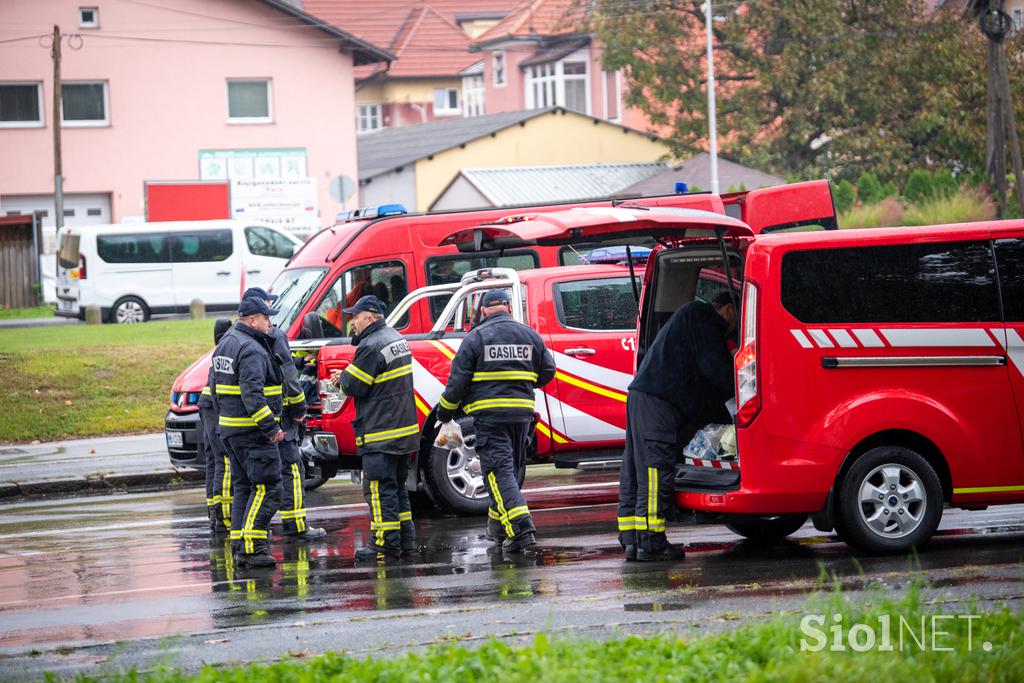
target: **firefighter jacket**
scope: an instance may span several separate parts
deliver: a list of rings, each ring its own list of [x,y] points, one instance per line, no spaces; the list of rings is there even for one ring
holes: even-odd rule
[[[282,373],[279,365],[272,357],[270,342],[266,336],[238,321],[224,336],[215,349],[212,361],[215,382],[214,391],[219,412],[219,433],[222,438],[259,430],[267,437],[273,436],[279,429],[283,400]]]
[[[342,390],[355,399],[356,417],[353,424],[359,456],[371,453],[406,454],[418,450],[419,430],[413,385],[412,355],[407,341],[397,332],[382,320],[376,320],[352,340],[357,344],[355,357],[342,373],[340,382]]]
[[[203,388],[197,404],[200,409],[212,409],[216,410],[216,402],[213,393],[213,389],[215,385],[215,379],[211,357],[211,363],[208,374],[207,382]]]
[[[490,315],[467,334],[454,358],[448,382],[439,404],[437,415],[442,422],[451,419],[460,407],[468,415],[500,421],[518,421],[531,418],[535,410],[535,388],[545,386],[555,375],[555,363],[539,334],[531,328],[516,321],[507,312]]]
[[[274,359],[280,366],[283,380],[283,412],[281,425],[286,434],[286,439],[295,440],[299,438],[298,424],[295,419],[305,415],[306,409],[304,392],[299,382],[299,374],[292,356],[287,337],[279,327],[272,327],[267,336],[272,344],[271,348]]]

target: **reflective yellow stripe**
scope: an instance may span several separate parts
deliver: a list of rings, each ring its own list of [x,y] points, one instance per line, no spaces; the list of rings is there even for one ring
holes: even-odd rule
[[[304,403],[305,399],[304,394],[300,394],[293,396],[286,396],[284,399],[284,405],[294,405]]]
[[[231,530],[229,536],[230,540],[242,540],[242,530]]]
[[[538,422],[536,425],[536,429],[544,435],[555,442],[561,444],[567,443],[570,441],[556,432],[555,432],[542,422]]]
[[[201,393],[204,396],[211,396],[212,394],[211,390],[209,386],[204,386]]]
[[[221,384],[217,383],[216,386],[216,393],[219,395],[240,395],[241,393],[240,385],[233,385]]]
[[[405,512],[400,512],[399,517],[400,522],[405,522],[412,521],[412,514],[410,510]]]
[[[418,424],[414,424],[408,426],[380,432],[369,433],[357,438],[357,445],[362,445],[366,443],[372,443],[411,436],[419,433],[419,428]]]
[[[492,398],[479,400],[465,406],[464,411],[468,414],[479,410],[495,408],[525,408],[533,410],[535,406],[535,399],[506,398]]]
[[[228,417],[223,415],[219,417],[218,423],[220,426],[237,427],[258,427],[257,423],[255,419],[248,417]],[[275,421],[280,421],[280,417],[275,417]]]
[[[364,383],[373,385],[373,377],[353,364],[349,364],[345,369],[345,372],[347,372]]]
[[[565,374],[561,372],[556,372],[556,376],[559,380],[579,387],[596,394],[603,396],[625,403],[626,401],[626,395],[620,392],[614,391],[591,383]]]
[[[472,382],[489,381],[512,380],[524,380],[534,382],[538,381],[538,373],[527,371],[488,371],[486,372],[475,372],[472,377]]]
[[[381,383],[412,374],[413,370],[413,366],[410,364],[382,373],[374,378],[374,383]]]
[[[221,499],[219,495],[206,499],[208,507],[213,507],[219,504]]]
[[[510,523],[508,518],[508,514],[504,507],[504,503],[493,472],[488,474],[488,482],[491,488],[492,495],[496,504],[499,515],[499,520],[502,524],[508,538],[513,538],[515,534],[513,528]]]
[[[455,410],[459,407],[459,403],[453,403],[449,401],[442,395],[439,402],[442,407],[447,410]]]
[[[424,415],[428,415],[430,411],[430,407],[426,405],[419,395],[414,393],[414,397],[416,405],[420,412]]]
[[[302,475],[298,463],[292,463],[291,465],[293,492],[294,516],[290,517],[296,521],[296,529],[299,533],[306,531],[306,526],[305,522],[306,512],[304,508]]]
[[[523,505],[509,510],[507,516],[509,520],[514,519],[525,514],[529,514],[529,510],[527,506]]]
[[[1024,485],[1013,485],[1009,486],[975,487],[954,489],[953,494],[993,493],[1024,491]]]
[[[254,548],[252,541],[253,537],[250,533],[254,531],[254,526],[255,518],[258,513],[266,494],[266,489],[265,485],[256,485],[256,494],[252,505],[246,518],[244,527],[241,532],[244,543],[244,552],[252,555]]]
[[[263,390],[264,395],[267,396],[281,395],[283,392],[283,385],[273,385],[271,386],[265,386]]]
[[[441,343],[435,340],[428,340],[428,342],[441,352],[444,356],[450,360],[454,359],[455,353],[453,352]]]
[[[647,530],[647,519],[644,517],[621,517],[617,518],[618,528],[621,531],[638,530]]]
[[[243,539],[264,539],[268,538],[268,534],[266,530],[258,529],[253,529],[251,530],[243,530],[242,535]]]
[[[370,529],[378,531],[396,531],[400,530],[400,521],[390,521],[388,522],[371,522]]]
[[[648,479],[647,524],[649,531],[664,531],[663,521],[661,530],[657,528],[659,520],[657,516],[658,510],[657,500],[658,492],[658,470],[652,466],[647,469]]]
[[[500,516],[497,511],[495,511],[492,507],[488,507],[488,515],[490,519],[499,520],[501,519]]]
[[[221,507],[224,523],[230,530],[231,524],[231,505],[233,500],[231,492],[231,481],[230,464],[228,456],[224,456],[224,472],[222,480],[222,486]]]
[[[258,422],[264,418],[272,415],[272,411],[270,410],[269,406],[264,406],[251,415],[253,420]]]
[[[370,480],[371,500],[371,512],[372,516],[371,531],[375,530],[373,525],[382,523],[382,517],[380,505],[379,490],[379,482],[375,480]],[[382,529],[377,528],[375,538],[377,547],[383,547],[384,541],[384,533]]]
[[[299,520],[304,519],[307,515],[307,511],[300,509],[295,509],[291,510],[284,510],[279,512],[280,516],[282,520],[286,519],[290,519]]]

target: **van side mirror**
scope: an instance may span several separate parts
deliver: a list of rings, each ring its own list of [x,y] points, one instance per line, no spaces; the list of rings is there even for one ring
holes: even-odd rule
[[[319,315],[315,312],[310,312],[305,315],[299,335],[299,339],[320,339],[324,338],[323,327]]]

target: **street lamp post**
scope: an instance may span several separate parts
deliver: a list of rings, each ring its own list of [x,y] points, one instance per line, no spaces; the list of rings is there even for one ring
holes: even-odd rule
[[[713,19],[712,8],[712,0],[706,0],[705,18],[706,22],[707,56],[708,117],[709,152],[710,156],[711,190],[714,194],[719,194],[718,161],[717,127],[716,118],[716,103],[712,23]]]

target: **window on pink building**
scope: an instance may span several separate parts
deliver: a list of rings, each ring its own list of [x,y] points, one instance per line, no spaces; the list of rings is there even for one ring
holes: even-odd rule
[[[495,86],[504,86],[506,83],[506,63],[504,51],[496,51],[492,53],[492,60],[493,82]]]
[[[271,85],[269,79],[236,79],[227,81],[228,111],[228,123],[269,123],[273,121],[271,101]]]
[[[618,87],[617,71],[604,71],[606,106],[605,117],[610,120],[617,120],[620,116],[619,109],[620,95]]]

